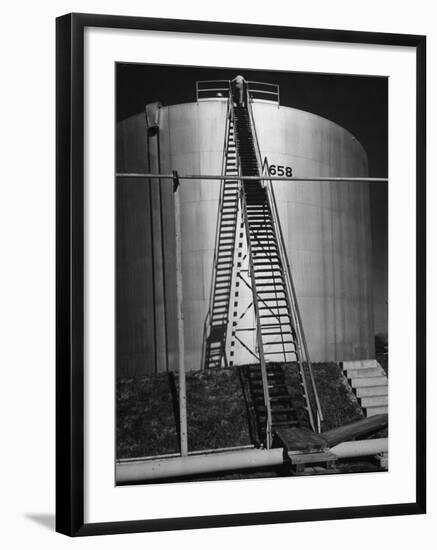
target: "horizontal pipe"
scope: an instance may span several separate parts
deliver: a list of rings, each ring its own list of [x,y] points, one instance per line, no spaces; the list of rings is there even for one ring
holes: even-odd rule
[[[194,451],[188,451],[188,455],[195,455],[225,452],[241,450],[249,449],[253,449],[256,447],[253,445],[244,445],[240,446],[237,446],[221,448],[200,450]],[[179,457],[182,455],[178,453],[171,453],[159,455],[152,455],[132,458],[128,458],[118,459],[119,463],[127,462],[142,461],[147,461],[161,459]]]
[[[138,459],[116,463],[116,483],[122,483],[148,481],[167,478],[187,476],[217,472],[250,468],[259,468],[269,466],[277,466],[283,464],[283,448],[269,450],[261,449],[251,449],[234,452],[224,452],[215,454],[195,455],[164,459],[139,461]]]
[[[251,180],[255,181],[265,179],[273,181],[303,181],[326,182],[389,182],[388,178],[351,177],[290,177],[270,176],[266,177],[254,176],[246,176],[202,175],[178,175],[179,180],[185,179],[204,180],[239,180],[243,181]],[[116,177],[135,178],[173,179],[175,175],[171,174],[132,173],[116,173]]]
[[[374,455],[385,452],[388,452],[388,438],[380,438],[376,439],[342,442],[329,450],[339,458],[348,458]]]
[[[387,427],[388,423],[388,414],[378,414],[380,415],[375,415],[327,431],[320,434],[326,442],[329,447],[332,447],[342,442],[374,433]]]

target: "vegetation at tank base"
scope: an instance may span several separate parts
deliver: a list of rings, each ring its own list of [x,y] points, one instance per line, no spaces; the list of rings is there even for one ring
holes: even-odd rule
[[[117,458],[126,458],[179,452],[178,419],[178,379],[171,373],[161,373],[134,379],[120,379],[117,384]],[[215,368],[201,371],[191,371],[186,374],[187,397],[188,444],[190,451],[221,448],[251,444],[245,403],[242,392],[238,370]]]
[[[387,334],[383,333],[379,333],[375,335],[375,346],[376,358],[378,362],[384,370],[388,377],[388,338]]]
[[[165,372],[157,375],[135,378],[125,378],[117,380],[116,424],[117,458],[126,458],[178,452],[178,439],[176,429],[174,408],[170,378]]]
[[[338,363],[332,362],[325,363],[313,363],[312,365],[314,378],[324,417],[324,423],[321,430],[325,431],[362,419],[364,416],[360,406]],[[314,403],[314,398],[308,372],[306,372],[307,384],[309,391],[310,398]]]
[[[160,373],[139,378],[129,378],[119,379],[117,383],[117,458],[126,458],[179,452],[178,421],[178,378],[171,373]],[[216,368],[200,371],[189,371],[186,376],[189,449],[193,451],[197,450],[229,447],[251,444],[248,415],[240,381],[238,367],[228,369]],[[314,363],[313,370],[325,419],[324,430],[347,424],[363,417],[360,407],[338,364],[334,363]],[[293,393],[293,383],[296,379],[298,370],[297,364],[286,364],[285,371],[289,391]],[[314,399],[309,382],[310,399]]]

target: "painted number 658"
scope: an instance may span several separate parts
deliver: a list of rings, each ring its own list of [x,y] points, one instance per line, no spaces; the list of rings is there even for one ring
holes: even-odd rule
[[[269,175],[282,177],[284,176],[288,177],[292,177],[293,173],[292,172],[292,168],[288,166],[276,165],[270,165],[269,168]]]

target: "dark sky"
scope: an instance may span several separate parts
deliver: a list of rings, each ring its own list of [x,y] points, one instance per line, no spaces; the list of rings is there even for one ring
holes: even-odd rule
[[[117,86],[116,117],[118,121],[142,111],[147,103],[159,101],[164,105],[195,101],[195,80],[229,80],[239,73],[249,80],[279,84],[281,105],[292,107],[320,115],[338,124],[351,132],[363,146],[368,156],[370,177],[387,177],[388,169],[388,78],[377,77],[274,71],[248,70],[244,68],[206,68],[200,67],[119,63],[116,68]],[[388,209],[388,185],[379,183],[370,185],[372,225],[373,267],[375,314],[375,332],[387,332],[387,301]]]

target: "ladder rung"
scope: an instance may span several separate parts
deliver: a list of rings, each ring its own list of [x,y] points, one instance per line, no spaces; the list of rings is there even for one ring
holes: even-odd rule
[[[268,352],[264,351],[265,355],[275,355],[282,354],[280,355],[289,354],[296,354],[296,352],[295,351],[291,351],[286,350],[286,351]]]
[[[285,323],[277,322],[279,323],[271,324],[267,324],[261,325],[261,329],[266,328],[276,328],[280,326],[290,326],[290,324],[289,322]]]
[[[257,243],[258,243],[259,246],[263,248],[267,246],[272,246],[276,245],[276,240],[267,237],[267,236],[260,235],[255,238],[252,235],[251,242],[251,246],[252,246]]]
[[[298,426],[301,424],[297,421],[292,420],[294,421],[284,422],[272,422],[272,427],[275,426],[281,427],[284,426]]]
[[[282,275],[282,266],[280,266],[274,267],[274,264],[272,264],[266,263],[264,267],[262,265],[258,270],[255,265],[254,268],[254,272],[256,277],[259,278],[260,274],[267,273],[265,274],[270,274],[271,278],[277,278]],[[269,268],[265,266],[269,266],[270,264],[270,268]]]
[[[229,298],[218,298],[218,300],[215,296],[214,299],[213,303],[216,304],[224,302],[228,302],[229,300]]]
[[[291,331],[281,331],[283,330],[276,332],[268,332],[262,331],[262,335],[265,337],[271,336],[275,336],[284,335],[289,336],[291,333]],[[277,325],[274,327],[277,328]],[[270,328],[269,330],[271,330]]]
[[[274,391],[279,391],[281,387],[282,388],[286,388],[287,390],[287,385],[284,383],[277,383],[272,387],[276,390]],[[262,385],[262,379],[251,379],[250,382],[253,385]],[[259,387],[258,389],[255,389],[255,391],[259,391]]]
[[[280,409],[273,409],[272,407],[271,412],[271,413],[277,415],[285,414],[296,413],[296,409],[293,407],[284,407]]]
[[[278,289],[276,290],[257,290],[257,294],[259,295],[264,294],[277,294],[281,293],[282,294],[286,294],[285,290],[283,289]],[[286,298],[282,298],[280,299],[285,299]],[[281,298],[277,298],[279,299]]]
[[[254,267],[256,267],[264,265],[281,265],[281,264],[278,259],[272,259],[268,261],[265,261],[266,256],[264,256],[257,258],[253,258]]]
[[[274,402],[287,401],[291,401],[291,396],[289,395],[283,395],[281,396],[272,396],[270,397],[270,401]]]

